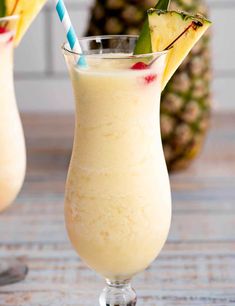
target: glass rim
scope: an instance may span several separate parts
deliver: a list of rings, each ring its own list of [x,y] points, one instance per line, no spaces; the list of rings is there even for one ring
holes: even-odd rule
[[[112,57],[104,56],[109,54],[108,53],[100,54],[89,54],[79,53],[71,50],[67,48],[68,42],[64,42],[61,47],[62,51],[71,55],[84,56],[84,57],[97,58],[98,55],[102,56],[103,55],[102,59],[110,59],[108,60],[117,59],[127,59],[140,58],[154,56],[158,56],[168,54],[169,50],[147,53],[139,54],[127,54],[127,56],[123,56],[123,54],[126,55],[123,52],[121,57],[120,55],[120,58],[116,56]],[[95,36],[89,36],[83,37],[78,39],[79,42],[86,41],[90,41],[99,39],[102,40],[106,39],[129,38],[137,38],[140,36],[138,35],[99,35]]]
[[[6,21],[15,20],[19,19],[20,16],[17,14],[14,15],[6,16],[0,18],[0,22]]]

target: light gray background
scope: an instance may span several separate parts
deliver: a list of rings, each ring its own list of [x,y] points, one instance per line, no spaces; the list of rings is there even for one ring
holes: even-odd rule
[[[17,98],[20,111],[25,112],[71,112],[73,109],[72,89],[69,81],[64,60],[61,54],[60,47],[65,38],[63,30],[55,11],[53,1],[50,0],[35,21],[23,40],[20,46],[16,51],[15,56],[15,81]],[[235,88],[235,0],[208,0],[208,4],[211,12],[211,18],[213,22],[213,38],[212,49],[213,53],[214,75],[213,89],[214,97],[214,108],[217,110],[235,110],[235,101],[233,91]],[[93,3],[93,0],[65,0],[73,22],[77,30],[79,36],[84,35],[89,17],[89,10]]]

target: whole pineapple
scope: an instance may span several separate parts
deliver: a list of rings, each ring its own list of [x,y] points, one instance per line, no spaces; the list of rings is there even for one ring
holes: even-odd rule
[[[161,128],[164,152],[169,170],[173,170],[185,168],[201,149],[208,126],[210,111],[210,86],[211,74],[209,44],[209,34],[205,34],[200,40],[171,79],[162,94],[161,107]],[[87,35],[116,34],[139,34],[141,28],[146,17],[145,11],[149,8],[156,6],[157,0],[96,0],[92,12]],[[202,0],[171,0],[171,9],[185,11],[193,13],[198,12],[207,16],[207,8]]]

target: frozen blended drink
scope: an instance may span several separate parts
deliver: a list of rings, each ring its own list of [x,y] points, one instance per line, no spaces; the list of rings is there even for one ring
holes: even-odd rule
[[[0,30],[1,31],[0,36],[0,211],[3,210],[13,202],[21,188],[24,180],[26,164],[26,159],[25,144],[21,122],[19,115],[15,97],[13,77],[13,32]]]
[[[169,181],[162,148],[160,132],[159,115],[159,108],[162,76],[165,64],[165,54],[153,55],[159,57],[149,70],[140,70],[130,69],[134,59],[128,59],[128,54],[109,54],[87,58],[89,68],[83,69],[69,64],[70,56],[67,51],[66,55],[69,66],[76,100],[76,127],[74,145],[66,188],[65,213],[68,232],[73,245],[81,257],[86,261],[89,266],[110,280],[121,280],[129,278],[147,267],[156,257],[164,244],[168,234],[171,217],[171,201]]]

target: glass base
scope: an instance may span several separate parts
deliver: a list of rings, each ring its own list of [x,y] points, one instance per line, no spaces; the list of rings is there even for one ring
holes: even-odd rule
[[[106,280],[107,285],[103,290],[99,298],[100,306],[135,306],[137,301],[137,298],[135,290],[131,287],[130,281],[116,282],[112,282],[108,280]]]
[[[20,261],[16,259],[11,259],[13,260],[0,260],[0,286],[3,286],[11,284],[24,280],[28,272],[28,270],[27,266]]]

